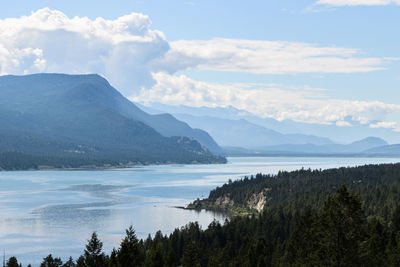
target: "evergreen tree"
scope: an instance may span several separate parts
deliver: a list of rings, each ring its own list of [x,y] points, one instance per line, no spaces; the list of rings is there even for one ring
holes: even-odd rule
[[[19,267],[19,265],[16,257],[12,256],[14,257],[10,257],[7,262],[6,265],[6,267]]]
[[[147,255],[145,265],[147,267],[155,267],[164,266],[165,260],[164,262],[164,257],[162,248],[159,242],[155,242],[150,250]]]
[[[170,250],[167,257],[166,262],[166,266],[169,267],[173,267],[178,265],[177,262],[176,254],[175,254],[173,250]]]
[[[76,267],[76,265],[72,257],[70,256],[67,262],[66,262],[61,266],[64,267]]]
[[[364,216],[360,202],[357,196],[349,194],[346,187],[343,185],[338,189],[335,197],[329,197],[325,203],[322,213],[319,218],[318,224],[315,230],[315,236],[318,241],[315,252],[319,260],[319,266],[344,266],[348,267],[353,266],[360,266],[361,264],[359,249],[359,242],[365,238],[365,225]]]
[[[184,252],[182,259],[182,266],[185,267],[200,267],[200,262],[198,252],[198,250],[194,243],[191,242],[185,247]]]
[[[397,205],[392,215],[391,224],[392,228],[394,232],[399,232],[400,230],[400,205]]]
[[[371,267],[376,266],[385,266],[385,261],[387,257],[386,252],[387,240],[388,240],[386,231],[385,231],[384,227],[380,221],[374,218],[368,223],[368,231],[367,229],[368,236],[367,240],[361,243],[361,249],[362,265]]]
[[[315,238],[315,234],[313,230],[314,225],[316,222],[316,218],[309,207],[300,218],[295,229],[292,234],[287,244],[285,254],[283,260],[287,266],[312,266],[314,261],[313,256],[317,246]]]
[[[120,265],[118,259],[118,252],[114,247],[113,249],[110,256],[109,263],[109,267],[119,267]]]
[[[41,267],[59,267],[63,264],[60,258],[53,258],[51,254],[50,254],[45,258],[44,258],[40,266]]]
[[[139,242],[137,238],[134,230],[132,226],[130,226],[126,231],[126,235],[122,242],[121,243],[120,248],[118,254],[118,259],[120,266],[125,267],[136,266],[140,266],[141,264],[141,253],[139,245]]]
[[[84,255],[79,258],[77,262],[77,266],[81,267],[100,267],[107,266],[107,259],[105,255],[102,251],[102,249],[103,243],[99,240],[96,232],[93,232],[91,239],[88,242],[84,251]]]

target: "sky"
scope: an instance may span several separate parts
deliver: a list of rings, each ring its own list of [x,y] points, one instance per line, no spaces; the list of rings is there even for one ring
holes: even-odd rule
[[[233,107],[245,110],[258,116],[317,124],[336,125],[340,127],[353,127],[360,124],[376,129],[383,128],[400,133],[400,0],[284,0],[260,1],[156,0],[104,1],[16,0],[0,2],[0,74],[25,74],[41,72],[86,73],[100,73],[123,94],[133,101],[144,103],[158,102],[171,105],[187,105],[197,107]]]

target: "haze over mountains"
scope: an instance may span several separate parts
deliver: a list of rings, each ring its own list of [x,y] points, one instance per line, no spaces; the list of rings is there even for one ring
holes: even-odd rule
[[[340,143],[329,138],[317,136],[312,134],[296,133],[296,130],[306,129],[306,127],[317,128],[318,126],[314,125],[308,126],[307,124],[290,121],[286,121],[280,122],[270,118],[261,118],[253,115],[245,111],[238,110],[232,107],[224,108],[211,108],[203,107],[199,108],[182,106],[170,106],[152,102],[150,106],[145,106],[141,105],[141,108],[152,114],[156,114],[162,112],[170,112],[177,118],[188,123],[191,127],[200,128],[207,131],[223,148],[227,155],[333,155],[341,155],[348,156],[353,155],[376,156],[387,156],[400,155],[400,148],[395,145],[389,145],[386,141],[381,138],[368,136],[361,138],[366,135],[359,133],[357,141]],[[334,129],[329,135],[339,139],[341,135],[336,135],[339,127],[328,125],[322,125],[321,128]],[[350,127],[345,127],[338,130],[346,129],[350,131]],[[313,133],[310,129],[307,133]],[[360,131],[360,129],[355,129],[355,131]]]
[[[108,164],[115,165],[129,162],[133,164],[162,163],[174,162],[183,163],[202,162],[200,163],[225,162],[225,158],[213,155],[210,151],[218,152],[220,148],[206,132],[190,128],[187,124],[176,120],[173,116],[166,114],[153,116],[145,113],[124,97],[103,78],[97,75],[38,74],[25,76],[4,76],[0,77],[0,149],[0,163],[13,165],[12,159],[27,162],[31,161],[35,163],[31,167],[42,165],[76,167],[87,164],[101,165]]]
[[[338,144],[326,137],[294,132],[283,133],[276,129],[283,129],[281,123],[272,119],[257,118],[248,113],[231,108],[221,109],[177,107],[158,105],[154,108],[144,107],[140,108],[123,96],[102,77],[95,75],[36,74],[24,76],[0,76],[0,168],[7,169],[17,169],[38,168],[42,166],[55,167],[110,166],[133,164],[171,163],[223,163],[227,161],[222,155],[352,155],[381,156],[400,155],[400,145],[390,145],[381,138],[371,137],[347,144]]]

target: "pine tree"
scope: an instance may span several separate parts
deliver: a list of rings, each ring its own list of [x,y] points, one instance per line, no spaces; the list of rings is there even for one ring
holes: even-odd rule
[[[72,257],[69,257],[68,261],[64,263],[65,264],[61,267],[76,267],[76,265]]]
[[[145,265],[147,267],[155,267],[164,266],[164,257],[162,248],[160,244],[161,243],[155,242],[150,250],[147,255]]]
[[[360,262],[359,243],[365,239],[365,222],[361,204],[357,196],[349,194],[346,187],[343,185],[338,189],[335,197],[329,197],[325,203],[322,213],[319,218],[318,224],[315,230],[315,236],[318,242],[315,253],[319,261],[318,266],[360,266]]]
[[[141,253],[139,245],[139,242],[137,238],[134,230],[132,226],[130,226],[126,231],[126,236],[121,243],[120,248],[118,254],[118,260],[120,264],[121,267],[140,266],[141,264]]]
[[[96,232],[93,232],[91,239],[88,242],[84,251],[84,255],[79,258],[77,262],[77,266],[82,267],[100,267],[107,266],[107,259],[105,255],[102,251],[102,249],[103,243],[99,240]]]
[[[7,262],[6,265],[6,267],[19,267],[19,265],[16,257],[10,257]]]
[[[200,263],[199,258],[198,251],[195,245],[191,242],[185,247],[184,252],[182,259],[182,266],[185,267],[200,267]]]
[[[41,263],[40,267],[58,267],[62,266],[62,262],[60,258],[53,258],[51,254],[50,254],[45,258],[44,258],[42,263]]]

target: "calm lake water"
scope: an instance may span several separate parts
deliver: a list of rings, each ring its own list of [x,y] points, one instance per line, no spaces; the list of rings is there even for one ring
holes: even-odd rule
[[[255,173],[276,173],[280,170],[293,170],[301,168],[330,168],[342,166],[353,166],[366,164],[400,162],[400,158],[306,158],[274,157],[240,158],[228,158],[229,163],[222,165],[172,165],[150,166],[108,170],[78,171],[34,171],[0,172],[0,248],[1,254],[5,251],[6,257],[15,256],[25,265],[29,263],[36,267],[48,253],[66,260],[70,256],[75,258],[82,254],[86,241],[93,231],[97,231],[104,244],[105,253],[109,253],[113,247],[118,247],[127,227],[132,224],[139,238],[143,238],[160,230],[165,234],[172,232],[175,228],[183,226],[192,221],[197,221],[205,228],[214,218],[221,221],[225,219],[224,215],[204,211],[200,212],[190,211],[174,208],[176,206],[183,206],[197,198],[207,197],[210,190],[232,179]]]

